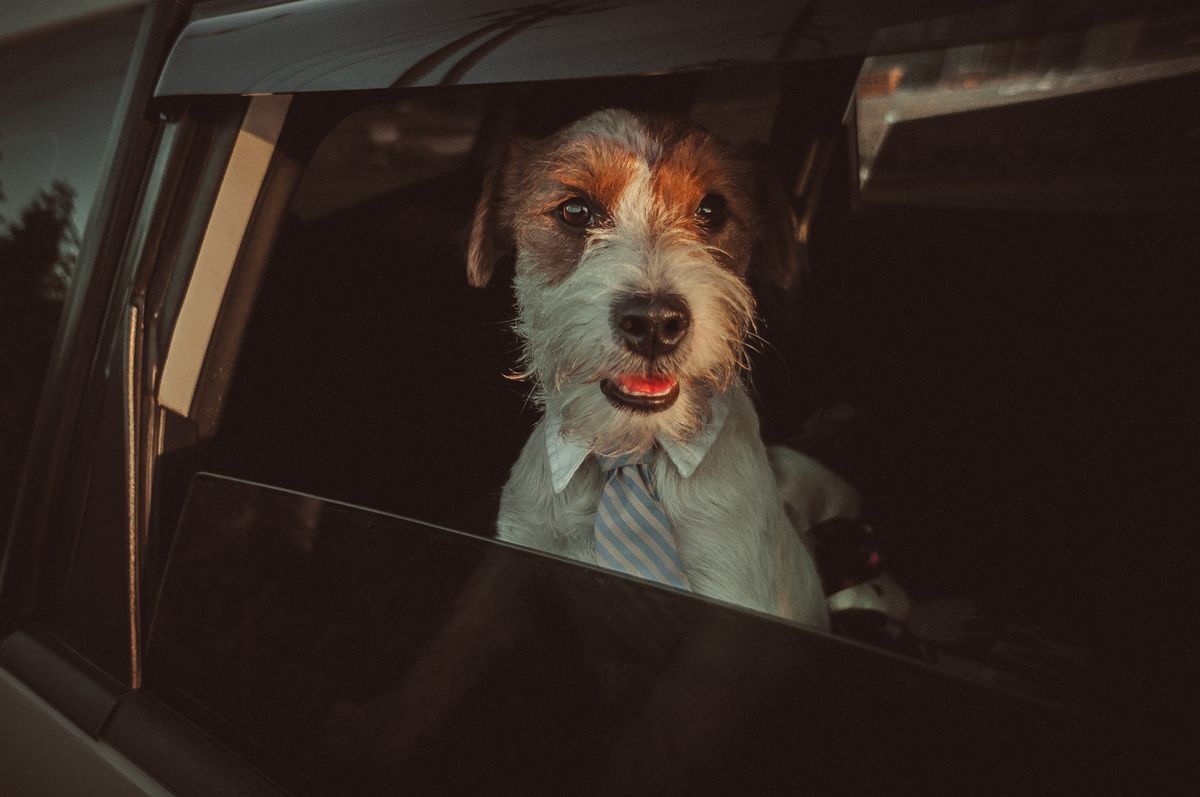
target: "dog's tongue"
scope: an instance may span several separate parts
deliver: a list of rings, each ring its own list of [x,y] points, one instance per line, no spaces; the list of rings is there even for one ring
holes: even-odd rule
[[[628,374],[616,377],[616,381],[621,391],[631,395],[661,395],[670,392],[675,386],[677,381],[674,377],[667,375],[659,375],[645,376]]]

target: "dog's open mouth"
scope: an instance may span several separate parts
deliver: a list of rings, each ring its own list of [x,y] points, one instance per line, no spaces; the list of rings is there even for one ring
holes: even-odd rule
[[[675,402],[679,394],[679,383],[675,377],[663,374],[645,376],[637,374],[621,374],[609,379],[603,379],[600,384],[601,391],[611,403],[619,408],[640,412],[652,413],[667,409]]]

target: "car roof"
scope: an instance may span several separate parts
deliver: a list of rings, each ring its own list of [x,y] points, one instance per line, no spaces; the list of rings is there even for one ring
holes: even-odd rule
[[[769,0],[585,0],[531,4],[524,0],[403,0],[294,0],[288,3],[259,0],[218,0],[198,5],[170,55],[155,93],[159,95],[286,93],[517,82],[657,74],[738,65],[754,65],[863,55],[882,47],[911,49],[987,40],[1072,25],[1079,27],[1103,18],[1138,13],[1127,0],[1084,0],[1051,10],[1039,2],[1001,3],[994,0],[846,0],[834,3]],[[880,40],[877,34],[886,28],[892,32]]]

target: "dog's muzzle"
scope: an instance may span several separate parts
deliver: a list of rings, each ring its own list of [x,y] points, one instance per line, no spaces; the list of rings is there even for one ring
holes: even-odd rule
[[[679,396],[679,383],[674,375],[654,372],[655,362],[672,353],[687,336],[691,321],[688,306],[682,298],[674,295],[651,296],[638,294],[625,297],[612,307],[612,325],[618,340],[630,351],[646,359],[652,372],[648,374],[632,373],[616,375],[601,382],[600,388],[608,400],[616,407],[637,412],[650,413],[668,409]]]

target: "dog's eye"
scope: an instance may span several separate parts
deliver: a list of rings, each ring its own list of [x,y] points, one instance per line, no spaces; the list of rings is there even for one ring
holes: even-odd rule
[[[594,223],[594,216],[587,203],[582,198],[573,198],[561,204],[558,209],[558,215],[568,226],[579,228],[586,227]]]
[[[724,198],[717,194],[708,194],[701,201],[696,211],[696,216],[705,227],[712,231],[718,231],[724,224],[728,214],[727,204]]]

